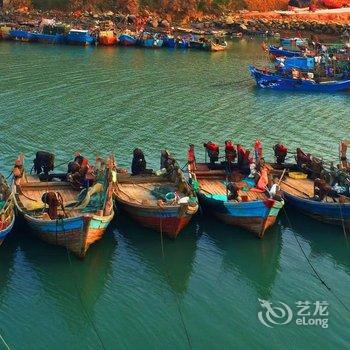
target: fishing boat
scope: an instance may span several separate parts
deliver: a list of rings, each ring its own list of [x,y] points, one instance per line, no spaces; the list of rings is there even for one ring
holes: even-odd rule
[[[107,30],[105,31],[100,31],[98,37],[98,42],[100,45],[107,46],[112,46],[117,44],[118,40],[113,30]]]
[[[275,57],[300,57],[302,56],[302,52],[300,51],[296,51],[286,50],[282,48],[279,48],[275,46],[271,45],[269,45],[268,50],[271,55]]]
[[[215,38],[211,40],[210,40],[204,44],[204,49],[209,51],[214,52],[223,51],[227,49],[227,42],[222,38]]]
[[[285,76],[271,71],[259,69],[253,66],[249,66],[249,70],[252,76],[256,81],[258,87],[266,89],[279,90],[310,92],[330,93],[350,90],[350,79],[338,80],[333,80],[321,81],[317,82],[313,79],[299,78],[297,79],[290,76]]]
[[[301,172],[287,171],[280,185],[286,205],[293,207],[299,211],[317,220],[334,225],[342,226],[346,229],[350,229],[350,198],[346,195],[336,194],[332,191],[327,194],[327,192],[324,197],[315,194],[315,187],[319,186],[317,182],[308,176],[308,174]]]
[[[140,46],[148,48],[159,48],[163,46],[163,40],[159,34],[152,34],[148,32],[144,32],[140,34],[139,42]]]
[[[5,239],[10,233],[14,225],[15,219],[14,207],[12,194],[10,189],[4,176],[0,173],[0,246]]]
[[[204,50],[205,48],[205,40],[204,38],[200,38],[198,39],[194,38],[189,41],[189,47],[192,49]]]
[[[255,188],[255,183],[249,178],[243,175],[237,163],[232,163],[228,161],[217,163],[211,159],[210,163],[206,162],[201,163],[197,163],[195,158],[193,144],[188,153],[188,167],[190,182],[197,194],[199,201],[203,208],[220,220],[231,225],[240,227],[251,232],[259,238],[263,238],[265,233],[275,222],[279,212],[285,203],[280,199],[273,199],[266,191]],[[233,194],[235,188],[235,196],[231,195]]]
[[[67,27],[62,24],[45,24],[40,27],[40,30],[37,32],[33,32],[30,41],[35,42],[45,43],[52,44],[64,44],[66,40],[67,28]]]
[[[186,181],[180,167],[167,151],[162,151],[162,170],[155,172],[146,170],[144,167],[140,170],[138,164],[143,164],[144,158],[142,151],[135,148],[132,169],[132,174],[126,172],[117,174],[117,180],[114,190],[114,194],[117,204],[128,213],[130,217],[143,226],[157,231],[173,239],[177,237],[181,231],[189,222],[198,209],[197,199],[193,191]]]
[[[11,29],[8,33],[8,38],[11,40],[24,42],[28,42],[32,40],[33,34],[32,32],[26,30],[18,29]]]
[[[90,245],[100,239],[114,216],[111,175],[113,171],[111,161],[106,164],[101,160],[93,167],[89,167],[77,158],[69,164],[70,171],[66,174],[50,174],[49,171],[54,169],[53,162],[54,156],[46,152],[38,152],[34,161],[35,174],[25,172],[23,156],[19,156],[13,169],[14,180],[13,185],[14,200],[18,212],[22,214],[36,236],[47,243],[64,247],[80,258],[84,257]],[[90,176],[89,183],[90,187],[86,187],[87,178],[85,169],[89,169]]]
[[[84,46],[93,45],[95,42],[95,37],[87,30],[71,29],[68,33],[66,37],[66,41],[68,44],[75,45],[80,45]]]
[[[124,33],[119,36],[118,41],[119,45],[124,46],[135,46],[137,42],[137,38],[134,35],[130,34]]]

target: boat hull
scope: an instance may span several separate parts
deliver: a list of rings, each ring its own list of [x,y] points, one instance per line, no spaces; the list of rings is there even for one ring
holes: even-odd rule
[[[12,216],[12,218],[10,223],[5,229],[1,230],[0,231],[0,245],[2,244],[5,239],[11,232],[13,228],[15,220],[15,216],[13,211]]]
[[[198,209],[198,205],[191,207],[187,205],[164,207],[141,207],[121,200],[117,197],[116,199],[121,208],[127,212],[131,218],[143,226],[154,230],[160,232],[173,239],[177,237],[181,231],[189,222]]]
[[[132,46],[136,45],[137,41],[138,40],[134,37],[129,35],[122,34],[119,38],[118,43],[122,46]]]
[[[334,225],[340,226],[344,226],[348,229],[350,229],[350,203],[341,204],[337,203],[333,203],[319,202],[309,199],[304,199],[290,194],[284,191],[283,194],[286,204],[291,206],[305,214],[319,221]]]
[[[99,39],[99,44],[103,46],[113,46],[117,44],[117,38],[113,36],[114,37],[106,36],[100,36]]]
[[[269,47],[269,53],[275,57],[301,57],[302,55],[303,54],[299,51],[292,51],[288,50],[280,49],[271,45]]]
[[[283,207],[283,203],[274,200],[268,199],[264,201],[238,202],[218,200],[204,194],[200,193],[198,195],[200,202],[207,211],[211,213],[220,220],[230,225],[240,227],[256,235],[257,237],[262,238],[267,230],[274,224],[277,218],[279,211]]]
[[[34,218],[24,213],[24,217],[36,236],[45,242],[54,245],[63,246],[80,258],[84,257],[90,245],[102,238],[103,235],[114,214],[113,212],[110,216],[103,216],[87,215],[71,218],[52,220],[42,220]]]

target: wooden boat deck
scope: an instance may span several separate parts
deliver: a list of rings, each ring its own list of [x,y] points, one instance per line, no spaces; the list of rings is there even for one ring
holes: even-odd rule
[[[281,190],[290,194],[296,196],[303,198],[312,198],[314,195],[314,184],[313,180],[309,179],[294,179],[288,176],[286,176],[281,182],[280,187],[281,185]]]
[[[205,194],[220,195],[227,195],[226,189],[225,180],[203,179],[198,180],[200,188]],[[249,186],[243,181],[236,183],[240,189],[238,193],[241,197],[246,195],[248,201],[260,200],[264,200],[268,198],[266,194],[260,192],[256,192],[249,190]]]
[[[119,183],[116,190],[117,194],[120,199],[128,202],[132,202],[138,204],[157,205],[157,200],[165,198],[165,194],[169,192],[174,192],[177,190],[174,184],[170,182],[162,182],[160,183]],[[180,193],[180,198],[185,196]]]

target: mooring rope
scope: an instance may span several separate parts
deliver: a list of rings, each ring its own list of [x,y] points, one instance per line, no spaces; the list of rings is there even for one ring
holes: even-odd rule
[[[3,337],[1,333],[0,334],[0,338],[2,342],[6,348],[7,350],[11,350],[11,349]]]
[[[288,223],[292,230],[295,239],[301,251],[308,263],[310,267],[316,276],[317,278],[324,286],[338,301],[349,313],[350,309],[328,284],[326,282],[320,275],[306,254],[294,230],[293,229],[291,222],[287,213],[285,207],[283,207],[284,212],[286,216]]]
[[[85,307],[84,303],[82,299],[80,291],[78,286],[77,281],[78,280],[73,267],[71,259],[70,252],[67,247],[67,239],[64,227],[63,219],[60,219],[62,224],[62,229],[64,236],[65,240],[65,244],[67,255],[68,261],[72,271],[73,271],[74,276],[74,285],[76,290],[83,314],[85,314],[85,317],[92,327],[101,345],[102,349],[106,350],[106,348],[98,331],[96,326]]]
[[[173,294],[174,294],[177,307],[180,317],[181,321],[186,337],[188,344],[189,349],[192,349],[192,346],[190,337],[189,332],[185,323],[184,317],[182,312],[181,309],[177,294],[173,290]],[[161,242],[162,256],[163,264],[165,261],[165,256],[164,251],[163,238],[162,217],[161,215],[160,222],[160,230]],[[171,280],[169,271],[166,269],[165,268],[165,272],[169,280]]]

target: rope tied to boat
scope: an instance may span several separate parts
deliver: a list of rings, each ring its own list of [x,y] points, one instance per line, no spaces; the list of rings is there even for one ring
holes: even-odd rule
[[[314,273],[316,277],[324,286],[338,301],[345,309],[346,311],[350,312],[350,309],[336,293],[332,288],[328,286],[328,285],[323,279],[315,268],[305,252],[295,232],[292,227],[292,225],[286,210],[284,206],[283,209],[289,225],[292,229],[293,235],[302,253],[305,258],[311,269]]]
[[[64,222],[63,218],[57,218],[56,223],[61,223],[62,225],[62,230],[64,237],[65,241],[65,245],[67,256],[68,262],[70,266],[74,276],[74,284],[77,294],[81,307],[82,310],[85,317],[92,327],[101,345],[102,349],[106,350],[106,348],[99,333],[95,324],[89,314],[84,304],[77,282],[77,277],[75,273],[71,259],[70,252],[67,246],[67,239],[65,230],[64,226]]]

